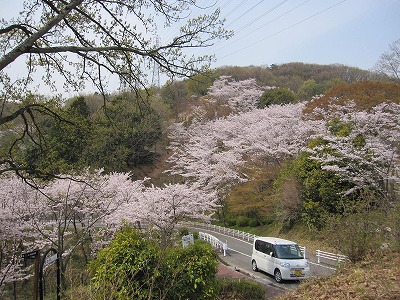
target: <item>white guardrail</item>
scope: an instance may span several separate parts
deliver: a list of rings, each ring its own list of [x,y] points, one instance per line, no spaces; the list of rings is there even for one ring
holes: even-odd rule
[[[348,257],[344,255],[338,254],[336,254],[319,250],[316,250],[316,254],[318,263],[321,263],[321,260],[328,260],[335,261],[337,265],[338,264],[345,262],[348,260]]]
[[[257,235],[244,232],[239,230],[227,228],[221,226],[204,223],[196,222],[186,222],[181,225],[185,225],[193,227],[202,228],[212,231],[220,233],[242,239],[249,242],[253,242]],[[318,263],[319,264],[328,260],[336,263],[337,264],[342,263],[348,260],[348,257],[344,255],[327,252],[320,250],[316,250],[316,255]],[[224,257],[228,248],[226,243],[223,243],[213,236],[205,233],[201,233],[205,235],[201,239],[205,240],[211,243],[213,247],[224,251]],[[306,247],[299,245],[300,249],[306,258]],[[200,239],[200,232],[199,237]]]
[[[199,232],[199,239],[201,239],[209,243],[215,248],[216,248],[221,251],[223,251],[223,255],[226,256],[227,249],[227,243],[224,243],[212,235],[203,232]]]
[[[237,230],[223,227],[221,226],[204,223],[196,222],[184,222],[183,225],[186,225],[194,227],[207,229],[211,231],[222,233],[226,235],[229,235],[234,237],[241,238],[241,239],[253,242],[256,235]]]

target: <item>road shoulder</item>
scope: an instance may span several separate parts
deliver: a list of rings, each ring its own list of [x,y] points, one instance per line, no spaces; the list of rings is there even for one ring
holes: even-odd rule
[[[218,267],[217,278],[222,278],[243,279],[255,281],[265,286],[266,290],[266,295],[267,299],[274,299],[274,298],[282,295],[288,291],[283,288],[278,287],[266,281],[261,281],[247,273],[241,270],[234,266],[230,265],[222,255],[218,255],[219,262]]]

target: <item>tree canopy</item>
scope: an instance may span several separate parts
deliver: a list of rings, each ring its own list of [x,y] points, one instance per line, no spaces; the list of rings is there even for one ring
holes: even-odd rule
[[[269,89],[264,92],[260,98],[259,107],[262,108],[271,105],[275,104],[280,105],[286,104],[293,103],[295,102],[296,98],[295,94],[293,92],[286,88],[272,88],[274,89]]]

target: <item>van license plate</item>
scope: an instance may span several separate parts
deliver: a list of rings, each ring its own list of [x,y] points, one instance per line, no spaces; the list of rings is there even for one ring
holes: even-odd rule
[[[303,275],[302,270],[295,270],[294,273],[296,276],[300,276]]]

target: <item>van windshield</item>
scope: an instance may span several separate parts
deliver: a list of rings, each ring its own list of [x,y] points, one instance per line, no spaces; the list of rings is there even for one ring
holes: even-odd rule
[[[293,244],[289,245],[275,245],[276,254],[277,258],[286,259],[301,259],[304,257],[303,256],[299,247],[297,244]]]

